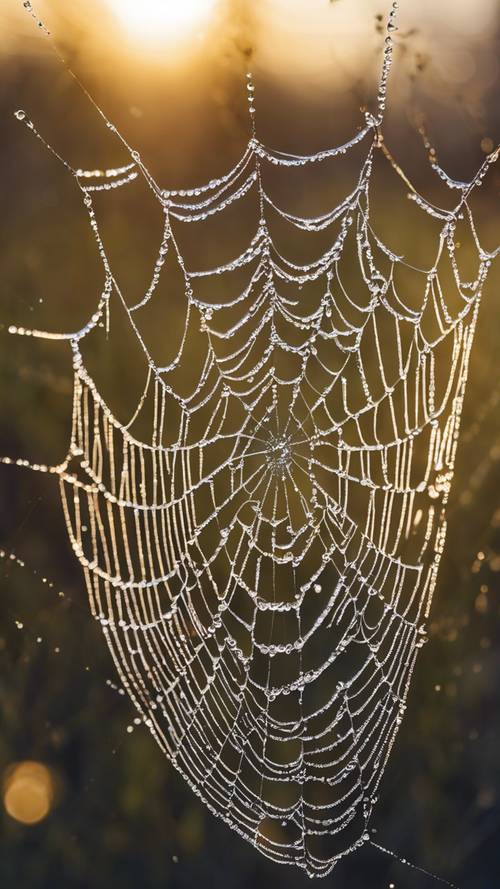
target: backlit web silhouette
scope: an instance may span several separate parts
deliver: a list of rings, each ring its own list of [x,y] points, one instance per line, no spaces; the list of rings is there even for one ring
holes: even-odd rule
[[[467,200],[499,153],[492,153],[471,183],[453,182],[434,161],[435,170],[458,197],[453,211],[436,208],[410,189],[409,197],[441,226],[432,268],[416,270],[384,245],[369,212],[373,158],[381,151],[408,184],[385,147],[381,133],[396,8],[390,12],[377,112],[365,114],[365,125],[347,144],[306,157],[268,149],[253,126],[245,154],[231,171],[199,188],[168,192],[159,187],[139,157],[117,133],[130,155],[127,164],[112,170],[75,170],[62,160],[81,191],[104,270],[104,285],[97,309],[85,327],[70,335],[11,328],[12,333],[68,339],[74,355],[74,396],[71,440],[66,460],[57,467],[34,467],[58,474],[69,538],[85,575],[92,614],[99,621],[123,685],[161,748],[208,808],[271,859],[303,867],[312,877],[328,875],[337,860],[369,841],[369,822],[382,774],[404,712],[415,659],[426,638],[426,624],[446,530],[444,511],[452,477],[467,369],[482,288],[493,256],[480,246]],[[117,284],[100,232],[93,193],[125,185],[142,175],[165,213],[163,235],[149,289],[131,307]],[[119,301],[148,362],[143,391],[133,416],[125,425],[115,418],[87,369],[81,346],[97,325],[112,325],[111,297]],[[266,169],[306,167],[331,161],[356,149],[364,154],[355,188],[324,215],[308,218],[284,210],[265,186]],[[243,253],[217,268],[193,269],[184,261],[177,235],[184,225],[201,226],[252,191],[259,207],[254,234]],[[155,297],[170,256],[183,279],[182,333],[176,354],[165,365],[151,356],[140,314]],[[273,218],[300,232],[303,239],[326,232],[329,245],[314,262],[295,264],[280,253],[271,232]],[[474,280],[463,280],[456,257],[456,226],[466,226],[478,254]],[[412,303],[398,282],[402,271],[410,269],[419,295]],[[142,417],[150,416],[150,435],[138,437],[134,430]],[[249,111],[254,121],[254,87],[248,75]],[[16,114],[43,141],[23,110]]]

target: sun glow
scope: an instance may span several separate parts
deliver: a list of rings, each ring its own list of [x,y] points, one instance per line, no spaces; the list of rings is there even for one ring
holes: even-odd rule
[[[215,7],[217,0],[106,0],[113,14],[122,24],[125,29],[135,38],[158,44],[167,40],[176,42],[190,35],[198,26],[202,25],[207,21]]]

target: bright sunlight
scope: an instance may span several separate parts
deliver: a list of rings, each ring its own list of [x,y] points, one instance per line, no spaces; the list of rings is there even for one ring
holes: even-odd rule
[[[115,16],[134,37],[153,42],[172,40],[178,41],[190,35],[195,28],[207,21],[216,4],[217,0],[182,0],[182,3],[174,3],[168,0],[114,0],[107,0],[108,5]]]

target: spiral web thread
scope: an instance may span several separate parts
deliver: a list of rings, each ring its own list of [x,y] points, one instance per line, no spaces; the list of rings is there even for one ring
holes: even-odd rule
[[[10,327],[12,333],[69,340],[74,358],[74,401],[71,441],[66,461],[52,468],[3,457],[3,461],[58,474],[69,538],[85,575],[92,614],[100,623],[123,686],[163,751],[210,810],[272,860],[301,866],[312,876],[328,875],[337,860],[370,841],[369,822],[383,771],[402,720],[416,655],[426,640],[426,625],[446,530],[444,513],[452,477],[468,363],[482,289],[495,254],[481,248],[467,199],[499,155],[496,149],[469,184],[451,180],[433,159],[432,166],[458,198],[452,211],[433,206],[415,191],[386,148],[381,134],[396,4],[390,14],[376,114],[365,113],[365,125],[347,144],[305,157],[272,150],[258,139],[254,123],[254,89],[250,74],[247,82],[252,134],[242,158],[227,174],[193,190],[165,191],[158,186],[137,154],[106,119],[130,155],[129,163],[111,170],[75,170],[44,140],[22,110],[15,113],[72,174],[82,194],[104,270],[104,286],[95,314],[81,330],[69,335]],[[94,192],[125,186],[142,175],[164,212],[164,231],[150,285],[141,300],[129,307],[116,281],[101,238],[93,200]],[[80,345],[96,327],[111,324],[110,297],[117,297],[148,362],[144,389],[132,419],[123,426],[108,407],[86,368]],[[372,165],[379,150],[410,188],[409,197],[440,224],[433,267],[419,270],[386,247],[372,225],[369,206]],[[364,151],[356,187],[326,214],[306,219],[280,208],[264,185],[266,167],[295,168],[330,162],[357,147]],[[186,267],[175,230],[205,222],[251,192],[256,194],[260,217],[248,247],[229,263],[201,271]],[[173,256],[184,280],[183,332],[177,354],[163,367],[153,360],[141,329],[141,310],[156,297],[166,257]],[[280,253],[269,229],[271,215],[307,236],[332,231],[329,245],[313,263],[295,265]],[[456,255],[456,226],[466,226],[477,253],[477,274],[463,281]],[[245,285],[218,300],[204,296],[206,282],[229,280],[237,273]],[[194,346],[202,360],[195,384],[183,383],[185,353]],[[419,304],[410,306],[397,281],[403,268],[418,282]],[[134,436],[134,423],[149,408],[153,427],[146,441]],[[344,284],[356,267],[356,287]]]

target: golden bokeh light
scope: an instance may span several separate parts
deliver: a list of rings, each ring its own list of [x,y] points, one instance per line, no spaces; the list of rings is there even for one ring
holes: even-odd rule
[[[177,42],[190,36],[194,30],[208,21],[216,5],[217,0],[182,0],[182,2],[172,2],[172,0],[105,0],[112,13],[134,39],[145,40],[152,43],[171,41]]]
[[[9,767],[5,773],[3,791],[3,800],[5,808],[10,817],[19,822],[26,825],[33,825],[44,819],[50,811],[54,795],[54,786],[51,774],[47,767],[41,763],[33,761],[25,761]]]

